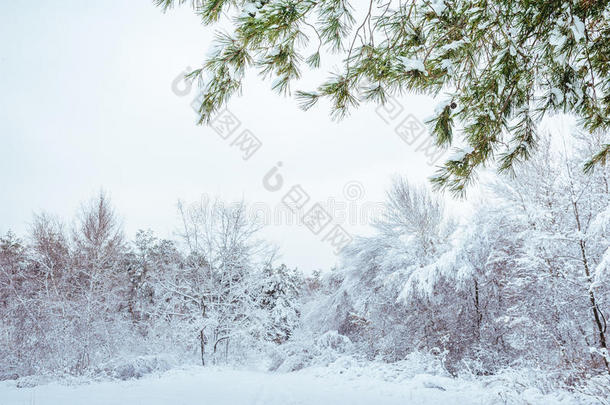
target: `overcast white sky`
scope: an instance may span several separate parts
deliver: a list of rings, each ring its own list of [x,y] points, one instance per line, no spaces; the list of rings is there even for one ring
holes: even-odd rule
[[[193,125],[196,118],[189,105],[196,92],[182,98],[172,93],[172,81],[188,67],[199,67],[207,50],[214,30],[202,26],[197,18],[187,7],[164,14],[148,0],[62,1],[40,1],[32,2],[0,2],[0,34],[3,38],[0,56],[0,233],[11,229],[23,235],[34,212],[46,211],[70,220],[80,205],[102,188],[108,191],[130,237],[140,228],[153,228],[160,237],[172,237],[178,223],[176,200],[195,201],[205,193],[229,200],[241,199],[278,206],[283,192],[271,193],[262,187],[262,177],[279,161],[283,161],[282,173],[287,185],[300,184],[316,201],[347,201],[344,192],[346,183],[364,187],[357,204],[382,200],[393,175],[401,174],[421,183],[433,172],[423,153],[402,141],[393,129],[408,113],[423,119],[433,111],[434,103],[425,96],[405,96],[399,100],[405,109],[390,125],[383,122],[373,106],[363,107],[341,122],[332,122],[324,105],[305,113],[299,109],[294,99],[278,96],[270,90],[270,83],[249,78],[242,97],[233,99],[228,107],[246,127],[264,143],[261,149],[245,163],[237,150],[208,128]],[[302,226],[270,225],[264,235],[280,245],[285,263],[307,270],[330,267],[336,260],[331,247]],[[343,225],[354,234],[364,231],[363,226]]]

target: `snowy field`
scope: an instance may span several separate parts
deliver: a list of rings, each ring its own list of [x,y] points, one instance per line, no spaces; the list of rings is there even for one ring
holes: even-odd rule
[[[96,382],[71,386],[54,383],[19,389],[14,381],[0,382],[0,405],[66,405],[70,404],[103,405],[117,404],[176,405],[208,404],[213,405],[270,405],[373,404],[377,405],[456,404],[562,404],[599,403],[595,401],[584,401],[566,393],[544,395],[532,388],[519,392],[500,384],[462,381],[446,377],[419,374],[406,379],[388,376],[379,371],[350,370],[343,371],[327,368],[312,368],[292,373],[270,373],[219,368],[207,368],[193,367],[175,370],[137,380]]]

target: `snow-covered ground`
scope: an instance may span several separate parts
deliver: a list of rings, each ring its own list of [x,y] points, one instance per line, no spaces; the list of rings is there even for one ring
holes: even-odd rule
[[[77,385],[52,383],[26,388],[18,388],[15,381],[0,382],[0,405],[62,405],[81,404],[86,405],[135,404],[158,405],[195,405],[274,405],[371,404],[380,405],[399,404],[403,405],[430,404],[562,404],[597,403],[593,401],[584,402],[564,392],[556,392],[551,395],[543,395],[535,389],[526,389],[520,392],[497,384],[458,380],[447,377],[422,374],[401,378],[395,375],[390,376],[379,370],[350,369],[346,370],[324,367],[315,367],[291,373],[271,373],[220,368],[191,367],[173,370],[165,373],[128,381],[103,381]]]

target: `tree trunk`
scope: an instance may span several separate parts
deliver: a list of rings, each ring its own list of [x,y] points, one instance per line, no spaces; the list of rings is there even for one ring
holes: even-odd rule
[[[599,336],[599,345],[604,353],[603,360],[607,370],[610,374],[610,365],[606,356],[608,355],[607,344],[605,334],[605,325],[602,324],[603,313],[601,317],[594,291],[590,288],[592,284],[592,280],[586,253],[586,243],[583,239],[579,239],[579,244],[583,266],[589,288],[588,289],[588,293],[594,320]],[[575,201],[573,204],[573,208],[577,226],[579,233],[582,232],[578,207]]]
[[[479,296],[479,288],[477,279],[475,277],[474,282],[474,302],[476,313],[476,336],[480,341],[480,329],[482,318],[482,314],[480,309]]]
[[[603,314],[600,318],[600,313],[596,298],[593,290],[589,287],[589,299],[593,313],[594,320],[598,330],[599,336],[599,343],[601,348],[605,354],[603,358],[605,365],[610,373],[610,365],[606,356],[608,355],[607,344],[605,334],[605,326],[602,322]],[[585,251],[585,242],[581,239],[579,243],[580,245],[581,253],[586,276],[590,286],[591,284],[591,279],[589,267]]]
[[[205,366],[205,360],[204,355],[205,351],[205,340],[204,329],[202,328],[200,332],[200,342],[201,354],[201,358],[202,366]]]

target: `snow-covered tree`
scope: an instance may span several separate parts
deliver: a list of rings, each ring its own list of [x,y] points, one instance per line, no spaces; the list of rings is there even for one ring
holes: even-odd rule
[[[305,319],[318,327],[319,332],[335,330],[348,337],[368,356],[397,360],[416,350],[444,353],[445,366],[454,373],[464,369],[479,373],[491,373],[514,364],[560,371],[566,379],[585,373],[607,372],[607,341],[606,321],[610,315],[608,258],[610,217],[609,173],[605,167],[596,168],[594,172],[585,175],[579,168],[591,153],[600,146],[601,139],[578,133],[566,140],[564,145],[554,144],[551,136],[542,136],[536,158],[515,167],[513,176],[497,177],[486,184],[479,199],[472,202],[470,210],[456,223],[446,214],[442,204],[423,190],[398,180],[388,195],[386,216],[378,225],[376,235],[356,240],[344,256],[334,278],[339,284],[318,307],[319,315]]]
[[[0,356],[3,360],[1,364],[3,369],[9,372],[30,367],[29,361],[23,361],[27,357],[34,357],[37,353],[27,353],[28,349],[32,350],[32,337],[40,326],[32,311],[33,307],[29,289],[31,281],[28,275],[26,249],[25,243],[10,231],[0,238],[0,324]]]
[[[294,269],[289,269],[284,263],[278,267],[274,267],[270,265],[265,266],[260,277],[259,305],[263,311],[263,329],[268,340],[277,343],[282,343],[288,340],[299,324],[300,311],[299,307],[302,278],[300,274]]]
[[[121,339],[120,334],[113,334],[110,325],[118,330],[123,330],[122,324],[126,308],[128,275],[124,260],[126,251],[125,239],[121,224],[105,193],[102,192],[83,206],[72,233],[73,245],[72,280],[72,291],[74,304],[79,306],[78,317],[74,322],[78,325],[72,338],[80,340],[78,346],[80,350],[78,364],[74,366],[79,369],[87,369],[94,356],[101,355],[100,343]]]
[[[344,264],[341,269],[342,282],[321,310],[329,311],[323,327],[337,330],[362,346],[370,357],[381,355],[390,360],[396,360],[403,357],[429,335],[425,329],[429,326],[422,322],[421,310],[426,304],[422,302],[415,303],[419,308],[405,305],[399,298],[406,282],[416,273],[421,271],[437,257],[449,249],[449,239],[455,224],[446,215],[443,203],[424,188],[411,185],[402,179],[397,179],[388,195],[385,216],[376,226],[378,231],[376,235],[356,240],[344,257]]]
[[[259,334],[261,321],[257,308],[258,290],[257,275],[263,267],[270,264],[273,258],[273,250],[256,236],[261,227],[256,221],[246,216],[246,203],[226,204],[222,201],[203,198],[199,203],[188,206],[180,205],[180,210],[183,220],[184,231],[182,235],[189,249],[185,266],[175,283],[171,284],[167,287],[188,303],[190,313],[193,318],[191,326],[195,329],[200,341],[202,357],[208,352],[216,355],[222,347],[226,358],[229,350],[229,345],[232,340],[235,346],[246,343],[243,339]],[[209,342],[209,350],[204,347]]]
[[[524,306],[515,307],[515,312],[530,317],[531,326],[548,332],[548,338],[556,351],[560,352],[566,365],[578,364],[585,358],[590,357],[595,365],[603,364],[608,369],[607,349],[606,320],[610,314],[610,306],[608,300],[607,275],[604,271],[603,259],[610,245],[608,209],[610,202],[608,183],[610,176],[607,168],[601,167],[590,175],[585,175],[577,168],[592,150],[600,146],[590,137],[577,134],[574,146],[558,151],[552,146],[549,138],[544,138],[543,152],[539,158],[517,169],[516,178],[495,186],[496,194],[504,200],[505,215],[522,224],[519,235],[522,240],[522,246],[517,256],[517,268],[528,284],[539,286],[532,294],[540,293],[543,288],[548,301],[532,304],[524,312]]]

